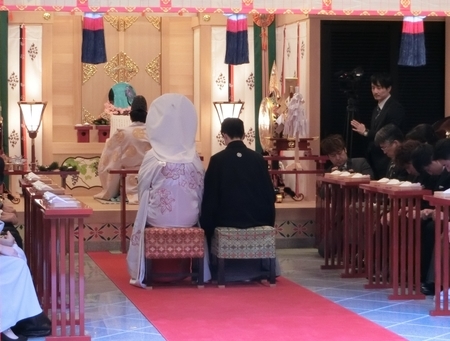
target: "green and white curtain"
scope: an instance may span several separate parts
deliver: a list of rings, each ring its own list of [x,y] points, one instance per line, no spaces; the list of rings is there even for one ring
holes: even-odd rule
[[[22,157],[27,159],[26,164],[31,163],[31,144],[25,127],[21,125],[21,117],[19,107],[17,103],[22,100],[27,101],[42,101],[42,80],[42,26],[32,25],[8,25],[8,57],[7,61],[8,65],[7,77],[8,89],[8,130],[4,132],[8,137],[8,155],[11,157]],[[36,159],[38,164],[42,164],[42,125],[35,140],[35,151]],[[11,191],[20,192],[16,181],[11,181]]]

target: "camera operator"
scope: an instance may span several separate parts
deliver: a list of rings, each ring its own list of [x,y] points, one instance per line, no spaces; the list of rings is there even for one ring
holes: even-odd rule
[[[392,79],[390,75],[386,73],[377,73],[371,76],[371,88],[374,99],[379,103],[373,111],[369,129],[366,128],[365,124],[361,123],[356,120],[351,120],[352,130],[368,138],[369,142],[367,154],[367,159],[373,170],[376,180],[382,177],[386,174],[389,164],[389,158],[383,152],[380,147],[374,144],[374,138],[377,132],[384,126],[390,123],[398,126],[401,130],[405,114],[403,106],[399,102],[392,98],[390,93],[392,88]]]

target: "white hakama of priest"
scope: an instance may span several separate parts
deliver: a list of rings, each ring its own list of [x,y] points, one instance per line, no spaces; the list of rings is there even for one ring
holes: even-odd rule
[[[17,257],[11,256],[0,255],[0,331],[4,331],[15,325],[18,321],[41,314],[42,310],[39,304],[29,269],[26,263],[23,259]]]
[[[147,137],[145,123],[139,122],[134,122],[128,127],[117,130],[111,138],[107,141],[99,161],[98,170],[98,174],[102,187],[102,191],[94,196],[94,198],[108,200],[115,198],[119,195],[120,174],[110,174],[108,170],[115,169],[139,169],[145,154],[151,147]],[[126,176],[126,194],[129,204],[138,204],[137,174],[131,174]]]

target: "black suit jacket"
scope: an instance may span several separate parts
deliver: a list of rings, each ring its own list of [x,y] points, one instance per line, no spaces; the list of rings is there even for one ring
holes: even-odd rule
[[[379,130],[386,125],[392,123],[402,129],[405,116],[404,108],[399,102],[392,97],[390,97],[386,102],[378,116],[377,107],[373,110],[368,136],[369,142],[367,159],[373,170],[376,179],[383,177],[387,172],[390,161],[380,148],[374,144],[374,137]]]
[[[226,149],[212,156],[205,175],[204,184],[204,192],[201,211],[200,224],[209,240],[217,226],[243,228],[264,225],[274,226],[275,218],[275,192],[268,169],[267,163],[260,154],[246,147],[242,141],[233,141],[227,145]]]

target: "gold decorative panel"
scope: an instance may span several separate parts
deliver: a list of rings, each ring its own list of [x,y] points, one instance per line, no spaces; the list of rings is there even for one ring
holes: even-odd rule
[[[161,28],[161,17],[147,16],[147,14],[145,17],[159,32]]]
[[[161,54],[160,54],[155,58],[152,61],[146,65],[146,71],[150,77],[152,77],[154,81],[160,84],[160,68]]]
[[[88,110],[83,107],[82,110],[82,118],[83,124],[86,123],[92,124],[92,122],[96,119]]]
[[[94,76],[94,75],[97,71],[97,66],[93,64],[83,63],[83,84],[87,82],[90,78]]]
[[[139,17],[137,15],[135,16],[117,16],[106,14],[108,15],[104,15],[104,19],[113,27],[118,31],[124,31],[133,25]]]
[[[117,83],[120,82],[128,82],[135,76],[136,76],[139,71],[137,64],[124,52],[120,52],[109,61],[105,64],[104,68],[107,75]]]

